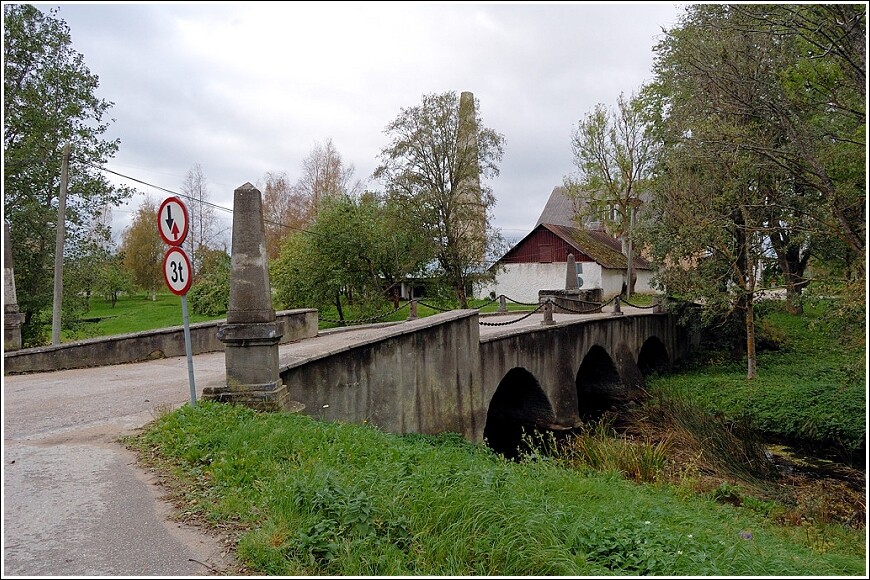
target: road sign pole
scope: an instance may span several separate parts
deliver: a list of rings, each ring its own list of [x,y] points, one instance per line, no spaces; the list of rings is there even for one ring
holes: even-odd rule
[[[185,342],[185,347],[187,360],[189,380],[191,405],[196,406],[196,392],[191,345],[189,317],[186,294],[181,296],[183,317],[183,323]]]
[[[192,265],[184,250],[180,247],[186,237],[189,227],[189,221],[186,206],[178,197],[171,197],[164,200],[158,210],[157,217],[158,232],[165,243],[170,246],[163,259],[163,270],[164,278],[171,292],[181,296],[185,345],[188,369],[191,405],[196,406],[196,391],[193,365],[189,318],[186,294],[191,286],[193,274]]]

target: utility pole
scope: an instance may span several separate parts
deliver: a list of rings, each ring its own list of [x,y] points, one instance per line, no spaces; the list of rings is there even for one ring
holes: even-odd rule
[[[628,232],[627,261],[626,300],[631,300],[633,269],[633,238],[635,215],[638,205],[640,205],[640,200],[636,198],[629,200],[629,218],[630,216]]]
[[[61,318],[63,287],[63,260],[65,237],[65,221],[70,151],[70,144],[66,143],[63,149],[62,168],[59,197],[58,216],[56,230],[56,241],[54,275],[53,315],[52,320],[52,345],[60,345]]]

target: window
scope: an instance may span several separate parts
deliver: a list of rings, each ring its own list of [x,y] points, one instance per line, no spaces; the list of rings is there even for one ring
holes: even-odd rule
[[[543,244],[539,246],[539,263],[549,263],[553,261],[553,248],[551,244]]]

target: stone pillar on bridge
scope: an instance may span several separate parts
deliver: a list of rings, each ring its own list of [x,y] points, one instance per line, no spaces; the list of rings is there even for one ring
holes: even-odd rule
[[[573,254],[569,253],[567,257],[566,280],[565,291],[566,289],[566,294],[578,291],[579,289],[575,258]]]
[[[4,294],[4,311],[3,315],[4,325],[4,351],[20,350],[22,346],[21,329],[25,316],[19,311],[15,284],[11,240],[8,223],[4,222],[4,256],[3,260]]]
[[[279,375],[278,346],[282,333],[277,323],[272,303],[267,260],[261,192],[248,182],[234,190],[234,202],[229,305],[226,324],[219,326],[218,337],[225,346],[226,386],[204,388],[204,398],[226,402],[239,403],[261,410],[281,410],[289,407],[288,392]]]

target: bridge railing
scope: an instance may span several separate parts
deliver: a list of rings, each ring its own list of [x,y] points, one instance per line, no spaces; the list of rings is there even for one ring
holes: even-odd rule
[[[498,312],[492,314],[506,314],[510,313],[506,306],[507,302],[532,308],[532,310],[520,310],[512,312],[526,312],[522,317],[504,322],[486,322],[481,320],[480,324],[484,326],[504,326],[522,321],[550,305],[555,312],[566,312],[574,314],[582,314],[599,313],[604,308],[612,304],[621,297],[615,296],[604,302],[597,302],[560,296],[558,301],[548,298],[541,302],[535,303],[530,303],[519,301],[502,294],[472,309],[480,311],[495,302],[499,302]],[[412,299],[392,310],[373,316],[354,319],[336,319],[319,317],[319,321],[342,326],[351,326],[373,324],[386,321],[405,308],[410,309],[406,320],[413,320],[418,318],[418,306],[422,306],[438,312],[448,312],[454,309],[431,304],[418,299]],[[620,299],[621,304],[640,309],[653,309],[662,307],[659,301],[647,306],[637,305]]]

